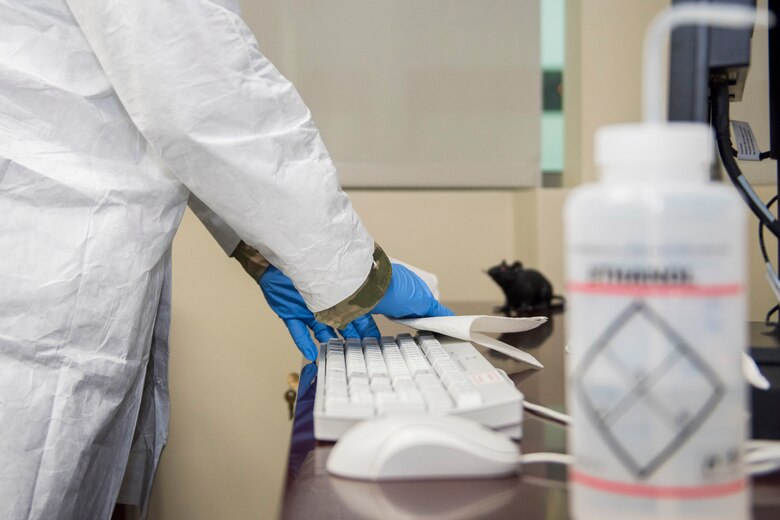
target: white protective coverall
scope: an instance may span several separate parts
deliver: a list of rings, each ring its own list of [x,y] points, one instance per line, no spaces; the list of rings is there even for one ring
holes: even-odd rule
[[[331,309],[361,288],[376,269],[374,243],[340,188],[334,168],[306,107],[290,83],[262,56],[252,35],[237,14],[236,3],[225,0],[0,0],[0,515],[2,519],[108,518],[118,497],[145,509],[156,464],[167,434],[167,340],[170,311],[170,253],[172,240],[191,190],[242,238],[291,278],[312,311]]]

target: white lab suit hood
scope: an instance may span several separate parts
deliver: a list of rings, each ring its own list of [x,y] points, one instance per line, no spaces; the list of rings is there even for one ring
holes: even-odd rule
[[[170,246],[191,190],[239,235],[291,278],[313,311],[327,309],[353,293],[364,282],[372,264],[373,242],[339,187],[336,174],[308,111],[294,89],[260,53],[248,29],[231,9],[236,3],[201,0],[101,0],[0,0],[0,405],[0,518],[108,518],[119,493],[145,508],[153,473],[167,433],[167,388],[166,379]]]

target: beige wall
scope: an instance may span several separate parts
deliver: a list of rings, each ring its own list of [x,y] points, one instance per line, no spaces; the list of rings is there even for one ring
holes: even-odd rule
[[[274,518],[278,508],[290,431],[283,397],[286,373],[297,370],[300,358],[280,321],[269,311],[256,285],[216,246],[196,219],[188,212],[174,243],[174,307],[171,340],[170,380],[172,397],[170,440],[155,484],[151,514],[152,519]],[[559,293],[563,286],[563,268],[561,212],[568,188],[512,191],[350,191],[350,196],[369,229],[390,254],[438,274],[444,299],[501,301],[502,296],[481,271],[502,259],[521,259],[527,266],[542,269]],[[567,123],[567,187],[594,178],[591,149],[593,130],[604,123],[636,120],[639,115],[639,38],[651,14],[667,3],[659,0],[592,0],[570,2],[565,100]],[[751,319],[760,319],[773,302],[764,280],[753,223],[749,230]],[[272,35],[262,46],[270,56],[280,52],[278,31],[272,20],[279,1],[265,0],[263,10],[248,2],[244,12],[256,32]],[[751,70],[744,109],[761,112],[760,72]],[[764,187],[758,192],[765,198],[771,196],[771,188]],[[763,145],[768,144],[762,129],[755,128]],[[761,49],[756,49],[754,63],[759,64]]]
[[[669,0],[568,0],[567,5],[567,30],[564,104],[567,129],[567,150],[564,181],[567,186],[574,186],[583,181],[595,180],[595,169],[593,165],[592,136],[596,128],[605,124],[638,121],[640,117],[640,79],[642,35],[651,17],[657,12],[670,4]]]
[[[498,301],[502,298],[500,290],[482,271],[504,259],[509,260],[514,257],[514,243],[517,233],[513,219],[514,198],[512,191],[365,191],[349,190],[354,205],[374,237],[389,255],[438,275],[442,299],[453,301]]]
[[[538,185],[538,169],[540,116],[539,45],[539,6],[537,1],[491,0],[395,0],[389,1],[341,0],[334,2],[299,0],[285,4],[285,15],[277,21],[284,29],[284,53],[275,62],[296,86],[314,114],[346,187],[514,187]],[[286,50],[294,48],[294,57]]]

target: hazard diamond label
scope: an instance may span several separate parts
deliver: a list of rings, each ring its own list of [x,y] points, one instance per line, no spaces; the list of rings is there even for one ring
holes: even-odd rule
[[[585,354],[574,375],[576,394],[588,417],[621,463],[638,479],[646,479],[689,440],[715,408],[724,395],[724,386],[710,366],[668,323],[643,300],[635,300],[628,305],[607,327]]]

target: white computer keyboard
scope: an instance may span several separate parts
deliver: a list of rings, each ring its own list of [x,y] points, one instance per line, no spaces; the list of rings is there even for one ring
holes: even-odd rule
[[[314,409],[314,433],[317,440],[336,440],[353,425],[364,419],[396,413],[454,414],[471,419],[517,438],[521,438],[523,396],[504,372],[493,367],[471,343],[424,332],[414,338],[408,334],[382,338],[380,342],[374,338],[341,340],[333,339],[320,347]]]

